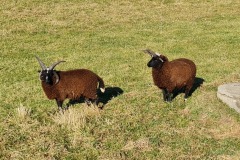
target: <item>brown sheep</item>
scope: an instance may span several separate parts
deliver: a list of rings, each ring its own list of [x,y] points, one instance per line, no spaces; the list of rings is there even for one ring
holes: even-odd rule
[[[49,67],[46,67],[44,63],[37,57],[36,57],[41,67],[40,78],[42,82],[42,87],[48,99],[55,99],[57,103],[59,110],[61,110],[64,108],[62,107],[64,99],[76,100],[80,98],[80,97],[84,97],[88,105],[90,105],[90,102],[95,102],[93,103],[98,104],[97,88],[99,82],[99,87],[102,93],[103,92],[105,91],[104,81],[96,74],[89,70],[85,69],[80,69],[65,71],[57,71],[53,69],[60,63],[66,61],[59,61],[53,64]]]
[[[144,52],[150,55],[153,58],[148,62],[147,66],[152,68],[152,73],[154,84],[163,91],[163,95],[164,101],[172,101],[173,93],[174,91],[178,91],[182,89],[185,89],[185,95],[184,97],[185,101],[188,97],[190,91],[193,86],[195,80],[196,72],[196,66],[193,61],[183,58],[176,59],[172,61],[169,61],[167,57],[154,52],[149,49],[144,50]]]

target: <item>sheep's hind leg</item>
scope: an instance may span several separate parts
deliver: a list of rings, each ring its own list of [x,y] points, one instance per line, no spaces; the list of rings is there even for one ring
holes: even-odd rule
[[[172,100],[173,94],[168,92],[167,95],[167,102],[171,102]]]
[[[64,110],[68,110],[70,106],[74,104],[75,102],[75,100],[71,100],[71,98],[68,103],[67,103],[65,108],[64,109]]]
[[[86,97],[85,101],[89,107],[90,106],[92,105],[97,107],[101,109],[103,108],[104,104],[100,105],[99,104],[99,99],[98,98],[96,99],[87,99]]]
[[[87,98],[85,98],[85,103],[89,106],[92,104],[91,100]]]
[[[98,106],[99,101],[98,98],[96,99],[91,99],[91,103],[95,106]]]
[[[184,101],[186,101],[189,96],[190,89],[186,88],[184,97]]]
[[[92,103],[94,106],[98,106],[98,101],[99,100],[95,99],[93,101],[92,99]]]
[[[192,82],[190,85],[186,86],[185,90],[184,101],[186,101],[189,96],[190,91],[192,87]]]

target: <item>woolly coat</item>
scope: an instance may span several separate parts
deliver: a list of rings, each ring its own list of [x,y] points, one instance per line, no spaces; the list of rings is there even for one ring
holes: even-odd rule
[[[190,90],[191,89],[195,79],[196,73],[196,67],[194,63],[190,60],[184,58],[180,58],[172,61],[168,61],[168,59],[164,59],[166,60],[163,64],[163,65],[156,68],[152,68],[152,73],[154,84],[160,88],[165,90],[166,89],[170,94],[175,88],[180,89],[186,86],[186,89]]]
[[[91,71],[86,69],[75,69],[77,70],[63,71],[56,71],[58,75],[60,80],[57,84],[49,85],[44,82],[42,82],[42,87],[46,95],[49,99],[55,99],[59,101],[63,101],[68,98],[71,99],[77,99],[81,97],[82,96],[86,98],[94,100],[97,99],[97,94],[98,82],[100,88],[104,88],[104,83],[102,79],[97,75]],[[56,78],[54,77],[53,81],[55,82]]]

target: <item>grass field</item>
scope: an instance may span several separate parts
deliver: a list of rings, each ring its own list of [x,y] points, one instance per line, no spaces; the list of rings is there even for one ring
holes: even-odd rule
[[[88,1],[80,0],[66,1],[68,0],[50,1],[31,0],[7,1],[1,0],[0,13],[1,26],[0,31],[0,90],[0,159],[101,159],[135,159],[139,160],[154,159],[222,159],[237,160],[240,156],[240,115],[216,98],[216,93],[218,85],[228,82],[240,82],[240,18],[239,14],[240,2],[235,0],[150,0],[128,1],[92,0]],[[103,78],[107,88],[119,88],[124,92],[108,101],[103,110],[88,106],[83,103],[74,105],[63,115],[58,113],[55,101],[48,100],[42,90],[37,72],[40,68],[34,56],[37,55],[48,65],[58,60],[66,60],[66,62],[59,65],[55,69],[64,70],[79,68],[86,68],[92,70]],[[182,95],[177,96],[171,104],[163,102],[161,92],[152,82],[151,69],[146,66],[151,57],[140,51],[147,48],[160,52],[167,56],[170,60],[181,57],[192,59],[197,64],[197,77],[204,79],[203,85],[196,90],[185,104]]]

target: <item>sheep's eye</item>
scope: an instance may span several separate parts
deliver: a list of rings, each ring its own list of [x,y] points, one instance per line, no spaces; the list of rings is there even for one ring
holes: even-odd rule
[[[40,79],[43,80],[44,80],[44,75],[40,75]]]

